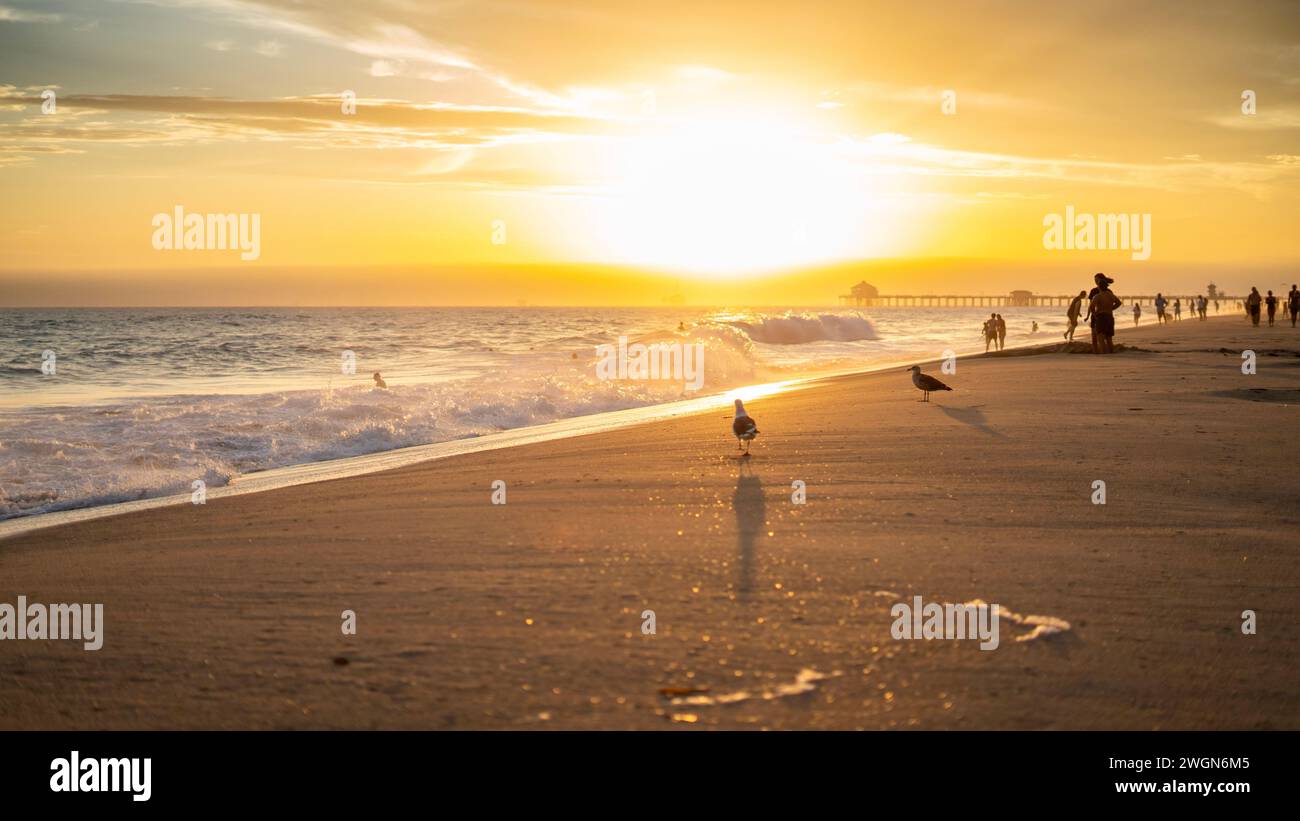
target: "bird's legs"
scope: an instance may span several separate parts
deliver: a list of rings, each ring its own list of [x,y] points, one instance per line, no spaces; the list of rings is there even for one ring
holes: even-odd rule
[[[923,398],[922,402],[928,402],[928,391],[923,391]]]

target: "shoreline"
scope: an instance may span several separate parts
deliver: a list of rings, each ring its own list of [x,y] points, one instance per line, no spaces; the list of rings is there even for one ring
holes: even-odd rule
[[[505,430],[482,435],[368,453],[355,456],[289,465],[239,475],[225,485],[206,488],[206,499],[230,497],[329,480],[361,476],[433,460],[557,439],[595,434],[682,415],[704,412],[729,405],[736,396],[746,400],[778,391],[796,390],[817,385],[823,381],[887,371],[907,363],[932,364],[939,359],[918,360],[909,358],[878,362],[865,366],[737,387],[720,393],[620,410],[563,418],[546,423]],[[183,492],[124,501],[94,504],[0,519],[0,541],[51,527],[190,503],[191,493]],[[1008,345],[1005,351],[1024,351],[1057,346],[1063,343],[1028,340]],[[958,353],[958,361],[998,355],[1000,351],[977,352]]]

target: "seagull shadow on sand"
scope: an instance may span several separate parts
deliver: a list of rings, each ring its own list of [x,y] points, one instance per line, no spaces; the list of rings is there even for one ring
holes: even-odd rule
[[[741,467],[732,501],[737,524],[737,547],[739,576],[737,587],[740,598],[747,598],[753,587],[755,543],[766,524],[765,505],[762,483],[759,477],[753,474],[752,469],[746,461]]]
[[[981,409],[984,406],[951,406],[939,404],[934,405],[939,408],[949,417],[964,424],[968,425],[996,438],[1005,438],[1004,434],[990,427]]]

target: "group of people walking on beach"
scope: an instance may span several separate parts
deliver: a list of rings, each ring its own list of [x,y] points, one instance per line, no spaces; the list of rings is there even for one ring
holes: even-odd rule
[[[1005,345],[1005,339],[1007,332],[1006,322],[1000,314],[992,313],[989,319],[984,322],[982,333],[986,343],[986,354],[989,350],[991,345],[997,350],[1002,350]]]
[[[1172,304],[1172,311],[1168,310],[1170,303],[1162,294],[1158,292],[1154,301],[1154,305],[1157,312],[1157,321],[1164,323],[1182,320],[1182,302],[1181,298],[1175,298]],[[1207,319],[1209,300],[1203,295],[1189,298],[1188,304],[1191,311],[1199,320],[1203,321]],[[1134,319],[1135,325],[1139,324],[1140,312],[1140,306],[1135,303],[1134,308]],[[1218,309],[1218,303],[1216,299],[1215,304],[1216,313]]]
[[[1071,300],[1066,314],[1068,325],[1063,335],[1067,341],[1073,341],[1081,314],[1091,330],[1091,347],[1094,354],[1114,354],[1115,312],[1123,303],[1110,289],[1113,279],[1100,272],[1094,275],[1094,287],[1089,291],[1081,291]],[[1274,324],[1277,309],[1280,304],[1285,318],[1289,317],[1294,328],[1300,321],[1300,286],[1293,284],[1285,299],[1276,297],[1271,290],[1263,297],[1255,287],[1244,302],[1247,315],[1256,327],[1260,324],[1261,308],[1266,312],[1269,327]],[[1001,350],[1005,347],[1006,322],[1000,314],[992,313],[983,325],[982,334],[986,343],[986,353],[991,349]],[[1175,298],[1172,303],[1158,292],[1154,301],[1158,322],[1181,321],[1183,304],[1181,298]],[[1203,294],[1187,299],[1189,311],[1202,322],[1206,320],[1210,301]],[[1139,302],[1134,302],[1132,312],[1135,326],[1140,324],[1142,310]],[[1219,301],[1214,299],[1215,312],[1219,310]]]
[[[1285,319],[1288,315],[1294,328],[1297,324],[1297,314],[1300,314],[1300,290],[1294,282],[1290,291],[1284,301],[1275,296],[1272,291],[1268,289],[1266,297],[1261,297],[1257,288],[1253,286],[1250,294],[1245,301],[1246,315],[1257,328],[1260,324],[1261,312],[1261,305],[1266,308],[1268,326],[1273,327],[1278,304],[1282,304]]]

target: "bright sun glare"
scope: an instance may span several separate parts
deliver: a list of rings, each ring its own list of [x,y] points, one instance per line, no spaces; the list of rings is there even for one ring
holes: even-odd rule
[[[617,197],[603,217],[607,241],[625,258],[638,263],[717,276],[729,276],[850,256],[879,255],[890,250],[876,174],[835,138],[793,128],[789,124],[748,118],[695,120],[665,131],[628,138],[619,150]]]

